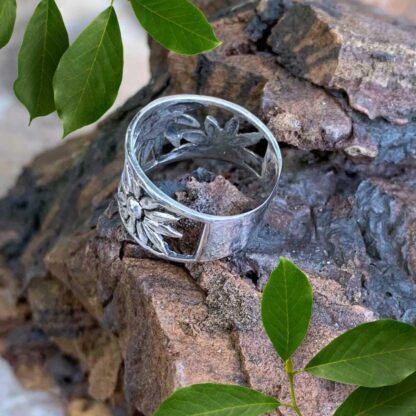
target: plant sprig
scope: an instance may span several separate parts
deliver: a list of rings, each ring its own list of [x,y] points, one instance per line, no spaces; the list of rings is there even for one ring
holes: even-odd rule
[[[40,0],[26,28],[18,59],[18,75],[14,85],[15,94],[29,112],[31,121],[37,117],[44,116],[56,111],[63,122],[64,136],[99,119],[112,105],[116,98],[121,84],[123,71],[123,47],[117,14],[113,6],[114,0],[109,1],[109,6],[83,30],[75,41],[70,46],[63,18],[54,0]],[[220,42],[216,37],[210,24],[202,12],[188,0],[129,0],[134,13],[144,28],[154,39],[167,48],[179,54],[192,55],[208,51],[218,46]],[[4,47],[11,38],[16,18],[17,0],[0,0],[0,48]]]
[[[4,47],[9,41],[12,35],[16,19],[16,0],[0,0],[0,48]]]
[[[416,412],[416,327],[393,320],[380,320],[360,325],[336,338],[313,357],[304,369],[294,369],[292,357],[306,336],[312,313],[312,289],[307,277],[296,265],[284,258],[280,258],[279,266],[272,272],[263,294],[261,309],[263,326],[277,353],[283,361],[288,380],[291,402],[287,403],[241,386],[216,384],[199,384],[179,389],[163,402],[153,416],[200,416],[208,414],[212,416],[257,416],[281,407],[289,408],[298,416],[303,416],[297,401],[295,390],[295,377],[303,371],[325,379],[359,386],[336,411],[334,416],[414,416]]]

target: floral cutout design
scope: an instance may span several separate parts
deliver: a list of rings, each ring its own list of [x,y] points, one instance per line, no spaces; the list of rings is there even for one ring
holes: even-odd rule
[[[185,129],[178,125],[193,127],[201,127],[197,119],[187,114],[183,114],[169,125],[165,132],[165,138],[175,147],[181,146],[183,140],[189,144],[204,145],[218,145],[222,146],[227,145],[245,147],[253,145],[257,143],[264,137],[263,133],[259,132],[239,133],[240,126],[239,117],[233,116],[225,125],[222,129],[216,118],[212,116],[206,116],[204,124],[204,128],[192,129]]]
[[[164,236],[175,238],[182,238],[183,235],[169,224],[177,222],[180,218],[169,213],[163,211],[163,207],[156,201],[145,195],[141,188],[137,184],[130,188],[128,183],[131,182],[129,172],[124,174],[128,189],[131,189],[134,193],[128,192],[124,185],[124,180],[122,179],[117,196],[120,213],[124,221],[129,232],[136,236],[143,245],[151,245],[153,249],[168,256],[169,248],[163,237]]]

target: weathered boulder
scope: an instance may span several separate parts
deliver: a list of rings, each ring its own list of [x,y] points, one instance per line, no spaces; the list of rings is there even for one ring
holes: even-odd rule
[[[413,138],[416,133],[416,123],[409,112],[406,122],[381,114],[373,121],[363,109],[353,105],[347,91],[329,83],[317,82],[299,71],[308,67],[302,59],[296,66],[290,59],[301,59],[302,54],[312,53],[308,48],[291,51],[290,46],[279,40],[285,30],[280,28],[285,20],[282,16],[303,14],[305,10],[317,10],[316,14],[326,16],[325,11],[331,19],[354,19],[365,37],[368,21],[379,28],[387,25],[401,34],[414,30],[410,23],[388,17],[379,12],[371,12],[369,8],[354,2],[342,2],[328,3],[319,1],[294,5],[289,1],[262,0],[255,11],[250,3],[234,8],[231,16],[225,14],[214,22],[217,34],[226,41],[216,50],[198,57],[183,58],[171,53],[168,57],[168,65],[172,80],[172,92],[179,93],[194,91],[201,94],[210,94],[230,99],[263,116],[280,141],[308,150],[342,150],[351,158],[360,162],[374,161],[369,169],[381,175],[388,171],[390,175],[405,167],[414,166],[416,157],[416,146]],[[391,75],[395,80],[387,83],[382,92],[370,100],[374,105],[391,107],[399,99],[409,106],[408,111],[414,106],[403,90],[397,90],[406,84],[410,88],[414,76],[413,65],[401,80],[401,73]],[[374,65],[374,57],[357,57],[358,64],[352,52],[350,58],[342,60],[346,71],[350,70],[351,76],[345,79],[354,87],[357,94],[367,94],[364,81],[357,81],[352,75],[359,77],[359,68],[366,65]],[[372,42],[382,49],[383,44],[390,46],[379,31],[367,41],[372,49]],[[313,37],[315,32],[301,31],[292,26],[286,30],[294,37],[311,34]],[[338,39],[342,48],[349,52],[351,33]],[[329,59],[322,59],[322,67],[329,71],[332,66],[340,68]],[[382,77],[385,69],[379,69],[376,76]],[[307,19],[299,17],[301,25],[307,23]],[[411,54],[411,45],[404,48]],[[389,63],[398,70],[399,64]],[[385,82],[391,72],[386,71]],[[406,37],[408,44],[412,38]],[[318,49],[324,51],[324,45]],[[364,49],[367,44],[362,41]]]
[[[118,213],[112,204],[101,218],[96,233],[74,237],[73,241],[63,240],[47,257],[47,267],[53,276],[63,282],[73,282],[76,275],[81,271],[95,287],[94,296],[82,297],[85,310],[92,309],[98,298],[104,303],[106,296],[102,297],[100,287],[113,284],[112,297],[105,305],[100,325],[117,335],[125,365],[124,382],[125,393],[129,403],[145,415],[152,413],[159,402],[175,388],[192,383],[211,381],[245,384],[271,394],[279,393],[286,399],[288,392],[282,364],[277,357],[259,322],[260,295],[252,281],[233,272],[227,262],[220,261],[188,267],[189,274],[180,267],[156,260],[145,260],[141,252],[124,250],[122,256],[110,256],[113,267],[109,267],[109,253],[120,252],[122,245],[128,240],[117,217]],[[343,287],[335,282],[312,277],[315,293],[315,311],[310,335],[295,358],[299,366],[304,364],[324,345],[339,333],[360,323],[376,317],[372,312],[361,306],[351,306],[345,296]],[[329,414],[346,396],[351,389],[315,379],[309,376],[301,376],[299,380],[299,396],[306,415]],[[88,331],[71,342],[79,346],[72,353],[86,350],[85,342],[97,333]],[[112,359],[101,369],[107,373],[119,362]],[[96,387],[90,375],[90,391],[96,399]],[[83,266],[72,269],[73,257]],[[96,362],[89,367],[92,374],[98,371]],[[69,353],[60,339],[57,344]],[[327,398],[327,388],[331,389],[331,399]],[[107,356],[99,351],[101,361]],[[78,251],[72,250],[78,244]],[[78,293],[75,284],[74,293]]]
[[[380,116],[398,124],[408,123],[414,116],[416,84],[415,80],[416,70],[414,63],[416,56],[415,28],[409,24],[400,24],[393,18],[375,14],[374,10],[355,1],[345,2],[336,0],[331,2],[324,1],[308,2],[297,4],[287,10],[272,31],[269,43],[278,57],[278,60],[294,74],[309,80],[314,84],[345,92],[353,108],[368,115],[371,120]]]

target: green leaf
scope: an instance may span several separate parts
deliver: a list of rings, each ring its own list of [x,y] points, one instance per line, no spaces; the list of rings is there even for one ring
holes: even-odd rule
[[[281,257],[278,267],[271,273],[270,278],[264,290],[262,301],[262,319],[265,330],[278,354],[284,361],[288,360],[300,345],[306,335],[311,317],[313,296],[312,289],[307,277],[298,267],[288,260]]]
[[[12,35],[15,22],[16,18],[16,10],[17,6],[16,4],[16,0],[0,0],[0,49],[4,47],[9,41]]]
[[[317,354],[308,364],[304,370],[319,377],[343,383],[352,384],[368,387],[379,387],[398,383],[416,371],[416,327],[404,323],[392,320],[382,320],[363,324],[345,333],[334,340]]]
[[[158,42],[168,49],[180,54],[188,55],[192,55],[208,51],[222,44],[216,37],[211,26],[202,12],[188,0],[130,0],[136,16],[145,30]]]
[[[18,76],[13,88],[17,97],[26,107],[30,114],[31,120],[39,116],[43,116],[55,111],[55,106],[53,88],[53,77],[61,57],[69,45],[68,35],[60,12],[54,0],[42,0],[37,7],[27,26],[18,58]]]
[[[153,416],[200,416],[204,415],[217,416],[257,416],[276,409],[280,404],[277,400],[272,397],[263,394],[247,388],[235,385],[211,384],[196,384],[186,388],[179,389],[163,402]]]
[[[114,9],[111,5],[99,15],[79,36],[63,55],[56,71],[53,84],[57,111],[64,124],[64,136],[79,128],[94,122],[106,112],[115,101],[122,80],[123,66],[123,48],[118,20]]]
[[[415,373],[400,383],[395,385],[375,389],[371,388],[361,387],[354,391],[337,410],[334,416],[412,416],[416,415],[416,373]]]

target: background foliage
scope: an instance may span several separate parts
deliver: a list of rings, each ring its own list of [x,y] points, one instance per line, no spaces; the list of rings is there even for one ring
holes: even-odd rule
[[[64,136],[99,119],[113,104],[117,96],[122,79],[123,69],[123,47],[117,14],[113,6],[114,1],[80,33],[77,39],[70,46],[63,18],[54,0],[41,0],[35,10],[26,28],[18,59],[18,74],[14,87],[16,96],[29,111],[30,120],[56,111],[63,122]],[[132,10],[146,31],[165,47],[179,54],[192,55],[211,50],[220,44],[206,18],[201,11],[188,0],[130,0]],[[11,38],[16,18],[16,10],[19,5],[15,0],[0,0],[0,48],[4,47]]]

